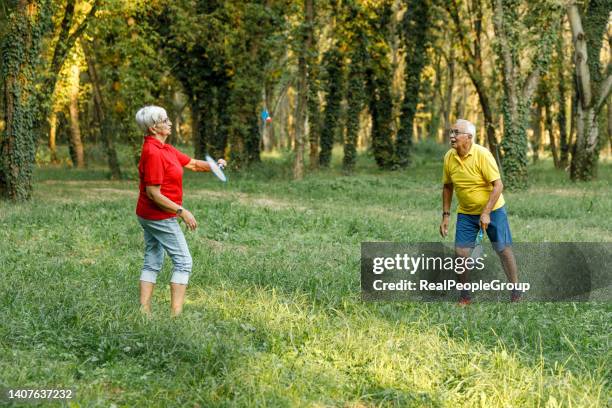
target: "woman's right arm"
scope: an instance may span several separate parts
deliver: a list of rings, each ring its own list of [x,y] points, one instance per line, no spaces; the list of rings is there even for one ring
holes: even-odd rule
[[[146,188],[146,193],[149,198],[161,209],[167,212],[171,213],[176,214],[180,206],[169,199],[161,193],[161,185],[147,185]],[[190,230],[195,230],[197,226],[197,223],[192,213],[185,209],[183,209],[180,216]]]

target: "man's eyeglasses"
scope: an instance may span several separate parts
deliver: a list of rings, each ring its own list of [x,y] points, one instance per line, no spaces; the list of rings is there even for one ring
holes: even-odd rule
[[[452,128],[448,130],[448,134],[449,138],[455,138],[459,135],[462,134],[469,135],[469,133],[459,131],[458,129],[452,129]]]

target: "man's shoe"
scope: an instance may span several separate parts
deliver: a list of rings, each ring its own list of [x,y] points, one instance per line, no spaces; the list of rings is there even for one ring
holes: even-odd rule
[[[512,303],[516,303],[521,301],[522,295],[521,297],[521,292],[516,290],[512,290],[510,298],[510,300]]]
[[[458,305],[461,306],[466,306],[472,303],[470,298],[462,297],[459,300]]]

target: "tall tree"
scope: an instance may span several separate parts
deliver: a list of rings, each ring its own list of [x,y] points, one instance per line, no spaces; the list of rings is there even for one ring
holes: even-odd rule
[[[111,129],[111,121],[108,114],[107,105],[103,97],[102,88],[93,54],[89,45],[85,40],[80,42],[84,54],[88,69],[89,76],[92,84],[92,91],[94,103],[94,108],[101,136],[107,156],[107,161],[111,174],[111,178],[116,179],[121,179],[122,175],[115,145],[115,136]]]
[[[565,56],[564,48],[565,50],[563,27],[563,19],[561,19],[557,39],[555,50],[555,64],[558,88],[556,105],[558,106],[558,110],[556,119],[559,130],[559,156],[558,167],[563,168],[567,167],[569,155],[569,136],[567,130],[566,103],[566,89]]]
[[[309,133],[308,131],[309,151],[309,166],[312,170],[318,168],[319,162],[318,156],[319,152],[320,128],[321,117],[320,116],[320,106],[318,93],[319,89],[319,69],[317,40],[318,36],[314,35],[317,24],[317,8],[314,0],[309,9],[310,14],[307,18],[308,24],[306,27],[307,35],[310,39],[308,45],[306,59],[308,82],[308,100],[307,98]]]
[[[483,55],[483,41],[484,7],[483,0],[475,0],[465,3],[458,0],[450,0],[443,3],[452,23],[452,30],[458,41],[460,52],[457,57],[461,65],[469,77],[477,93],[479,102],[482,110],[489,149],[495,158],[503,176],[503,168],[495,131],[496,127],[493,110],[495,97],[490,85],[486,80]],[[457,113],[464,111],[464,105],[458,98]],[[461,112],[459,118],[463,116]]]
[[[532,158],[534,163],[538,162],[541,149],[542,145],[542,122],[543,114],[544,110],[543,95],[539,95],[536,101],[535,108],[532,115],[533,117],[532,127],[533,129],[533,139],[532,148],[533,154]]]
[[[77,61],[70,66],[70,88],[69,92],[70,100],[69,104],[70,122],[70,149],[73,165],[79,168],[85,168],[84,152],[80,129],[79,110],[80,71],[80,68]]]
[[[298,55],[298,81],[297,85],[298,99],[296,110],[295,135],[296,135],[295,158],[293,169],[293,177],[298,180],[303,178],[304,166],[304,130],[308,98],[309,94],[308,68],[307,63],[309,60],[308,55],[312,48],[313,41],[312,26],[314,22],[314,11],[313,0],[303,0],[303,10],[304,20],[300,30],[301,41],[298,42],[299,46]]]
[[[443,129],[449,129],[451,124],[450,125],[450,120],[452,108],[452,102],[453,90],[455,83],[455,53],[454,48],[451,47],[451,49],[447,59],[447,74],[445,88],[445,92],[443,100]]]
[[[368,105],[372,121],[371,137],[372,141],[372,151],[377,165],[383,169],[390,169],[395,168],[397,161],[393,140],[393,103],[391,91],[392,85],[392,69],[390,56],[391,50],[389,39],[385,35],[393,13],[392,2],[387,0],[382,2],[375,7],[365,7],[365,15],[368,26],[368,58],[365,74],[365,87],[368,97]]]
[[[369,60],[365,74],[366,90],[369,97],[368,104],[372,120],[372,130],[371,134],[373,155],[378,166],[383,169],[392,169],[396,163],[394,147],[392,140],[392,130],[391,125],[392,119],[391,76],[391,69],[390,64],[387,58],[388,52],[388,46],[383,43],[377,43],[369,46]]]
[[[413,123],[418,103],[421,73],[427,61],[427,48],[429,41],[428,28],[430,24],[429,19],[430,14],[428,0],[406,0],[406,10],[403,20],[403,37],[405,48],[405,70],[404,75],[405,87],[400,118],[400,126],[396,141],[396,153],[399,167],[407,167],[410,162],[410,157],[413,134]]]
[[[324,54],[323,61],[323,65],[326,72],[325,83],[326,98],[325,99],[324,120],[321,132],[320,143],[319,163],[321,167],[329,167],[331,160],[331,155],[336,133],[339,127],[340,105],[343,96],[344,88],[344,58],[336,43]]]
[[[610,8],[609,1],[603,0],[590,0],[583,9],[577,3],[573,2],[566,8],[573,36],[576,84],[578,97],[575,115],[576,129],[576,139],[572,149],[572,159],[570,169],[570,176],[572,180],[589,180],[595,177],[600,146],[598,119],[602,109],[612,88],[612,55],[607,56],[609,61],[605,70],[601,70],[600,54],[604,44],[604,36],[609,22]],[[607,51],[612,54],[612,49]],[[608,38],[612,35],[608,32]]]
[[[551,154],[552,154],[554,166],[557,168],[560,168],[560,161],[559,152],[553,125],[554,121],[553,115],[551,107],[552,103],[548,90],[544,95],[544,109],[546,129],[549,137]]]
[[[523,9],[523,4],[518,0],[493,0],[494,25],[498,46],[498,53],[502,68],[504,91],[503,107],[504,129],[504,134],[502,142],[505,183],[511,188],[525,188],[527,181],[527,129],[532,96],[536,89],[542,71],[549,63],[558,25],[553,23],[560,14],[555,8],[543,7],[538,3],[534,6]],[[537,23],[539,38],[537,49],[531,62],[527,62],[531,66],[527,75],[522,75],[519,66],[519,59],[527,44],[522,38],[527,36],[526,28]]]
[[[36,88],[38,70],[41,64],[40,53],[44,38],[51,28],[51,6],[49,1],[19,0],[8,18],[8,31],[2,39],[0,50],[2,57],[2,76],[4,80],[3,100],[5,129],[0,138],[0,198],[19,201],[31,199],[32,190],[32,174],[35,152],[36,140],[34,132],[34,121],[39,112]]]
[[[365,74],[365,67],[368,57],[366,47],[366,39],[363,32],[358,32],[352,41],[353,47],[350,57],[350,61],[347,90],[347,101],[346,134],[344,144],[343,169],[350,174],[354,169],[356,161],[356,147],[360,121],[360,114],[364,107],[365,96],[364,92]]]

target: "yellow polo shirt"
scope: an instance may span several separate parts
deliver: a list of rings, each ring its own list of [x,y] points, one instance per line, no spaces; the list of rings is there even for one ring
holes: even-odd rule
[[[443,183],[448,184],[452,183],[459,203],[458,212],[464,214],[479,215],[488,201],[493,187],[491,183],[496,180],[501,178],[498,167],[494,158],[490,151],[484,147],[477,144],[473,143],[466,157],[460,158],[455,149],[451,149],[444,155]],[[499,198],[494,206],[493,211],[503,206],[506,202],[501,194]]]

